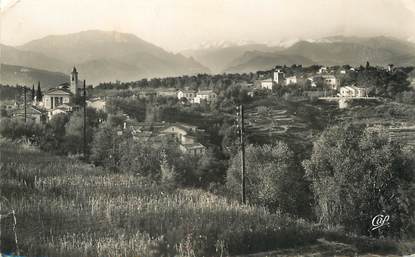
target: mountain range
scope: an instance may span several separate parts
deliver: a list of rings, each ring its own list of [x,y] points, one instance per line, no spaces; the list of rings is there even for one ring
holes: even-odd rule
[[[313,64],[330,65],[340,65],[344,64],[357,65],[363,65],[368,61],[374,65],[386,65],[391,63],[396,65],[405,66],[415,66],[415,44],[412,42],[383,36],[366,38],[356,37],[333,36],[315,40],[300,40],[286,47],[269,47],[262,45],[234,46],[223,48],[214,48],[189,51],[183,52],[184,55],[193,57],[199,62],[212,69],[218,67],[212,60],[217,61],[223,64],[221,72],[253,72],[260,70],[269,69],[276,65],[289,65],[296,64],[309,65]]]
[[[185,50],[179,53],[171,53],[132,34],[109,31],[90,30],[81,32],[63,35],[52,35],[17,46],[9,46],[0,44],[0,52],[1,72],[0,83],[6,84],[25,83],[31,84],[36,83],[40,78],[47,87],[54,86],[57,80],[67,78],[73,66],[77,66],[81,79],[86,79],[88,84],[96,84],[100,82],[117,80],[130,81],[145,78],[196,74],[201,73],[250,72],[269,69],[276,65],[290,65],[295,64],[310,65],[314,64],[329,65],[363,65],[368,61],[373,65],[386,65],[390,63],[403,66],[415,66],[415,43],[390,37],[374,37],[368,38],[336,36],[313,40],[296,40],[289,44],[273,46],[249,42],[235,44],[227,43],[206,45],[197,49]]]
[[[250,43],[242,45],[238,44],[214,45],[211,47],[205,47],[193,50],[185,50],[180,53],[188,57],[192,57],[196,60],[203,65],[207,67],[214,73],[219,73],[224,71],[229,68],[232,63],[235,59],[239,58],[247,52],[254,51],[259,51],[262,53],[270,53],[284,49],[280,47],[271,47],[267,45],[263,44],[256,44]]]
[[[78,67],[81,79],[85,79],[90,83],[95,84],[99,82],[119,80],[128,81],[148,77],[177,76],[175,75],[206,73],[210,71],[192,58],[188,58],[180,54],[174,54],[166,51],[131,34],[94,30],[64,35],[53,35],[29,42],[23,45],[15,47],[0,45],[1,57],[1,63],[65,73],[69,74],[73,66]]]

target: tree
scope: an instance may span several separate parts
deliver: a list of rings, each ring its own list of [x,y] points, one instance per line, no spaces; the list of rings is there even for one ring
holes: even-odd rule
[[[388,134],[380,129],[368,128],[358,125],[345,124],[341,126],[336,126],[326,130],[314,144],[311,158],[303,162],[306,172],[306,176],[312,181],[312,188],[317,206],[317,215],[322,223],[328,226],[334,226],[339,225],[344,226],[346,230],[361,234],[370,234],[371,219],[376,215],[383,214],[391,215],[391,225],[389,229],[378,230],[374,232],[387,231],[388,235],[400,235],[409,221],[411,215],[408,211],[411,205],[408,200],[408,196],[404,189],[408,185],[413,183],[414,170],[407,165],[411,162],[402,153],[401,148],[397,145],[390,142]]]
[[[42,150],[47,151],[53,152],[56,154],[66,154],[66,149],[62,146],[65,139],[65,126],[69,120],[69,115],[65,114],[58,114],[54,115],[46,125],[44,134],[42,136],[39,145]]]
[[[38,144],[39,138],[44,132],[42,126],[29,119],[26,123],[24,120],[13,118],[15,119],[5,118],[0,119],[0,135],[7,138],[14,140],[23,139],[27,139],[30,143]]]
[[[65,142],[64,146],[66,151],[74,154],[81,153],[83,149],[83,125],[84,119],[82,111],[78,111],[73,113],[68,121],[65,126],[65,132],[66,130],[65,138]],[[95,109],[91,108],[87,108],[86,133],[86,142],[88,147],[87,150],[90,148],[89,146],[92,141],[93,137],[93,130],[98,126],[99,122],[99,118]]]
[[[91,153],[90,160],[96,164],[96,165],[100,165],[112,171],[120,171],[120,165],[123,149],[126,145],[125,135],[117,135],[117,129],[112,126],[109,122],[104,122],[98,129],[94,135],[91,148]]]
[[[32,102],[35,98],[35,91],[34,84],[32,85],[31,96],[31,97]]]
[[[301,211],[305,209],[304,206],[299,206],[299,203],[305,203],[304,199],[308,197],[304,193],[305,181],[303,181],[301,171],[294,166],[294,154],[285,143],[277,141],[276,144],[259,146],[249,145],[246,148],[246,196],[249,203],[265,206],[272,211],[278,210],[295,215],[302,215]],[[233,195],[240,196],[241,186],[240,156],[236,154],[231,161],[231,164],[227,172],[227,187]]]
[[[38,81],[38,84],[36,97],[37,101],[42,101],[42,96],[43,96],[40,85],[40,81]]]
[[[196,169],[196,177],[198,181],[198,185],[206,187],[211,183],[223,183],[225,179],[226,174],[226,170],[223,162],[219,160],[211,150],[208,150],[199,160]]]

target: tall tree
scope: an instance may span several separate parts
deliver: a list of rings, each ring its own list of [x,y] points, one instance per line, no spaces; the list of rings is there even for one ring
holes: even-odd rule
[[[37,94],[36,99],[37,97],[37,101],[42,101],[42,95],[43,97],[40,85],[40,81],[38,81],[38,83],[37,92],[36,92]]]
[[[31,96],[31,97],[32,102],[35,98],[35,91],[34,84],[32,85]]]

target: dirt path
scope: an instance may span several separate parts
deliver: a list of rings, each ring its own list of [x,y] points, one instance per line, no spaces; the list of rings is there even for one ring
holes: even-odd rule
[[[351,256],[356,257],[399,257],[399,255],[382,255],[366,253],[358,253],[358,250],[354,246],[342,243],[336,242],[327,241],[324,239],[319,239],[317,244],[312,245],[304,247],[292,249],[287,249],[269,252],[265,252],[246,255],[240,255],[234,257],[347,257]],[[415,253],[414,255],[408,255],[408,257],[415,257]]]

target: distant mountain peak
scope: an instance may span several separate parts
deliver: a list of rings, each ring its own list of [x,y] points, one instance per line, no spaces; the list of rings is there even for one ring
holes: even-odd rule
[[[136,80],[146,77],[160,77],[210,72],[209,70],[193,59],[187,58],[180,54],[173,54],[155,45],[141,39],[133,34],[114,31],[92,30],[87,30],[79,32],[61,35],[51,35],[35,40],[29,42],[21,46],[10,49],[3,47],[1,48],[11,54],[7,54],[2,53],[2,62],[17,65],[66,72],[74,65],[79,66],[79,71],[90,83],[119,80],[127,81]],[[6,61],[4,56],[8,57]]]
[[[232,41],[224,40],[221,40],[217,41],[206,41],[196,45],[190,49],[194,50],[211,49],[219,49],[224,48],[241,46],[253,44],[258,44],[254,41],[246,40]]]

